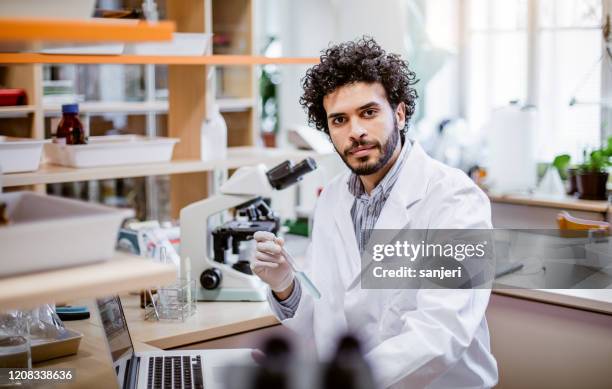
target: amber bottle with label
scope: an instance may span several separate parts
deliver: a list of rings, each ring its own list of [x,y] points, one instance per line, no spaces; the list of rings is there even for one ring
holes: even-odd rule
[[[58,125],[54,142],[72,145],[87,144],[84,127],[78,116],[79,110],[78,104],[64,104],[62,107],[62,118]]]

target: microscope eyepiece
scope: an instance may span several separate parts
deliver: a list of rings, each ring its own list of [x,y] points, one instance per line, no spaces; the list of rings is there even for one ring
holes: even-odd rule
[[[310,157],[295,165],[290,161],[288,160],[269,170],[266,174],[271,185],[274,189],[279,190],[286,188],[301,180],[304,175],[316,169],[318,164]]]

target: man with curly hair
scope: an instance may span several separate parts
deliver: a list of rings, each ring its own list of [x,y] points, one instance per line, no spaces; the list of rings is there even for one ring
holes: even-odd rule
[[[303,81],[304,92],[300,102],[307,112],[310,123],[327,134],[348,169],[324,188],[316,206],[311,244],[304,268],[324,296],[318,300],[309,295],[295,278],[281,252],[283,240],[266,231],[254,234],[257,241],[253,271],[270,286],[269,302],[277,317],[315,347],[320,356],[324,358],[333,352],[333,344],[342,333],[351,332],[360,338],[379,385],[385,387],[436,388],[490,388],[497,382],[497,364],[490,351],[489,336],[485,313],[491,290],[449,289],[366,289],[360,287],[361,257],[373,229],[491,229],[490,205],[487,198],[463,172],[444,165],[428,157],[419,144],[406,138],[408,123],[415,109],[417,94],[412,87],[416,82],[416,76],[398,55],[387,53],[371,37],[335,45],[323,52],[320,63],[307,71]]]

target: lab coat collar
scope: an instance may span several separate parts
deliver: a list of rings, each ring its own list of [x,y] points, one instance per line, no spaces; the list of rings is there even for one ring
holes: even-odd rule
[[[428,157],[417,141],[412,141],[412,147],[401,170],[400,174],[383,208],[375,227],[377,229],[397,229],[408,228],[410,224],[410,208],[417,204],[425,195],[428,182],[426,167]],[[337,259],[346,262],[339,267],[348,270],[340,274],[345,288],[355,284],[354,279],[361,276],[361,257],[355,235],[350,212],[355,197],[349,192],[347,183],[350,176],[348,173],[340,186],[340,191],[334,210],[334,218],[341,236],[344,247],[347,251],[346,256]]]

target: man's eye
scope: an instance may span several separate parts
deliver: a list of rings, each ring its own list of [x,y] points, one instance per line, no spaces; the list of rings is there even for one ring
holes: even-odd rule
[[[376,111],[373,109],[370,109],[363,111],[363,116],[366,117],[370,117],[375,115]]]
[[[341,117],[335,117],[332,121],[333,124],[335,125],[339,125],[344,123],[345,122],[345,118]]]

